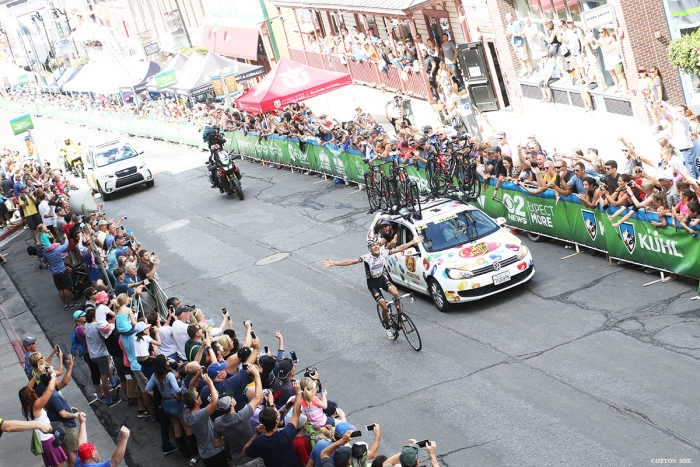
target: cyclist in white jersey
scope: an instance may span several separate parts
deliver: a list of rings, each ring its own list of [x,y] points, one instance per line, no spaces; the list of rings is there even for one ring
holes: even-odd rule
[[[367,242],[369,253],[356,258],[338,261],[328,259],[322,263],[324,267],[341,266],[348,266],[360,263],[364,263],[367,280],[367,285],[370,292],[375,300],[382,308],[382,320],[387,335],[390,339],[394,339],[394,334],[389,325],[388,320],[388,308],[381,292],[382,289],[392,294],[396,298],[400,297],[397,289],[384,274],[384,264],[387,256],[404,250],[423,241],[423,236],[418,236],[409,242],[392,249],[387,249],[380,244],[380,239],[375,237],[370,237]]]

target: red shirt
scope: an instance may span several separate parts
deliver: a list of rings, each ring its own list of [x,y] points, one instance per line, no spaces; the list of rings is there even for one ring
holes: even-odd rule
[[[299,461],[301,465],[306,465],[310,459],[311,447],[309,442],[305,436],[297,436],[293,439],[292,446]]]

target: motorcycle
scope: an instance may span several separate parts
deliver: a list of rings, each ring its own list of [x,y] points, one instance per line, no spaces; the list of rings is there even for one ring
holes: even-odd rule
[[[221,150],[218,154],[219,163],[211,164],[207,163],[209,181],[214,185],[218,186],[221,192],[231,195],[235,192],[240,200],[244,200],[244,196],[240,181],[241,175],[239,170],[234,161],[241,158],[240,154],[229,154]],[[213,168],[215,171],[216,180],[211,180]]]
[[[62,164],[66,171],[71,173],[75,176],[79,178],[85,178],[83,165],[81,156],[81,152],[75,151],[68,152],[65,147],[64,147],[59,150],[59,154],[58,158],[60,164]]]

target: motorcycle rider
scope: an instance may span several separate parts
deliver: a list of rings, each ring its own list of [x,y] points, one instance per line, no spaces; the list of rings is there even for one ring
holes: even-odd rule
[[[220,145],[216,144],[212,144],[210,148],[211,152],[208,162],[210,180],[212,184],[212,188],[218,187],[222,193],[223,189],[219,184],[219,179],[217,173],[217,167],[221,165],[220,157],[219,155],[222,150]],[[241,177],[238,167],[234,164],[234,174],[240,182]]]
[[[66,164],[68,169],[72,170],[75,161],[80,160],[80,150],[79,146],[68,137],[64,140],[64,144],[59,148],[59,155],[65,157]]]
[[[214,124],[211,128],[212,133],[210,133],[207,143],[210,149],[209,166],[209,177],[213,188],[219,187],[218,180],[216,173],[216,168],[219,163],[218,153],[221,149],[226,141],[226,139],[224,135],[220,133],[220,125]]]

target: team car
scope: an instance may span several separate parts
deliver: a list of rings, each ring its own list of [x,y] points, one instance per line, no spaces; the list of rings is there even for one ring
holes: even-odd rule
[[[112,193],[143,182],[148,187],[154,186],[153,174],[142,156],[143,152],[138,152],[128,143],[116,140],[91,146],[82,154],[85,161],[85,172],[88,183],[93,193],[99,192],[105,201]]]
[[[452,304],[477,300],[524,283],[531,279],[535,272],[533,259],[526,245],[502,225],[506,222],[503,217],[495,221],[477,207],[449,199],[439,199],[423,204],[420,218],[382,213],[376,215],[367,237],[379,236],[381,225],[391,223],[397,246],[408,242],[418,235],[423,235],[424,241],[414,247],[389,256],[384,264],[386,272],[393,283],[431,296],[439,311],[447,311]]]

